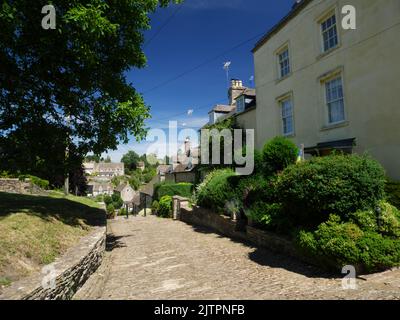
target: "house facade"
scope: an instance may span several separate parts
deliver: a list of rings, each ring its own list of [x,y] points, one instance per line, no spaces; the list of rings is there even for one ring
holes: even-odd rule
[[[111,178],[121,176],[125,175],[124,174],[124,163],[102,163],[88,162],[90,163],[85,163],[83,164],[84,168],[86,174],[91,175],[95,175],[99,177],[107,178]]]
[[[333,149],[339,149],[349,153],[368,153],[382,163],[391,178],[400,180],[400,101],[399,97],[400,87],[399,77],[400,73],[400,0],[354,0],[350,2],[356,9],[356,29],[345,30],[342,26],[342,8],[350,3],[342,0],[304,0],[297,1],[291,12],[274,27],[258,42],[253,50],[255,65],[255,75],[257,99],[256,118],[256,148],[262,148],[266,141],[278,135],[289,137],[299,146],[304,145],[306,154],[326,155]]]

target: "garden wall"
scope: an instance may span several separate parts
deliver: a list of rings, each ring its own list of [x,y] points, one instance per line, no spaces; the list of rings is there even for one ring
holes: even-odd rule
[[[28,179],[24,181],[21,181],[18,179],[1,178],[0,181],[0,192],[14,193],[23,194],[40,194],[44,193],[44,191],[35,185],[31,183]]]
[[[5,289],[2,295],[0,295],[0,300],[69,300],[97,269],[100,265],[102,261],[106,246],[106,226],[98,227],[88,236],[82,239],[77,246],[70,249],[66,254],[59,258],[50,266],[54,267],[56,280],[53,288],[46,289],[42,287],[42,281],[48,272],[41,274],[40,273],[12,284],[10,287]]]

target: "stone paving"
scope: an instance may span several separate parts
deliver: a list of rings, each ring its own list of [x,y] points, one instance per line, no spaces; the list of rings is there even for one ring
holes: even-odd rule
[[[342,278],[334,278],[296,260],[220,236],[211,230],[188,225],[181,222],[151,217],[119,218],[109,223],[109,233],[106,256],[102,265],[73,299],[137,299],[141,300],[174,299],[192,299],[196,300],[211,299],[297,299],[400,299],[400,269],[363,277],[357,280],[358,290],[342,290]]]

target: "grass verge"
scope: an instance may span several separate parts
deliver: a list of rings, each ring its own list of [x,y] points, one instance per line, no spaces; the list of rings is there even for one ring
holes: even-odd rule
[[[61,193],[53,192],[47,197],[15,194],[0,193],[0,288],[8,285],[39,270],[43,266],[50,263],[79,241],[80,238],[88,234],[94,226],[101,225],[104,220],[104,212],[97,203],[89,199],[72,196],[65,196]]]

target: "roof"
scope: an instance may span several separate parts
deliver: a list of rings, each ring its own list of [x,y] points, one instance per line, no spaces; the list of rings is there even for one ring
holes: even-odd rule
[[[242,92],[244,93],[242,93],[236,98],[235,99],[236,101],[239,97],[243,96],[254,97],[256,97],[256,90],[251,88],[247,88]]]
[[[188,164],[180,164],[175,168],[174,173],[180,173],[189,172],[193,171],[196,166],[194,164],[191,169],[188,169]]]
[[[143,194],[149,195],[149,196],[153,197],[154,191],[154,185],[158,183],[159,181],[159,177],[156,176],[147,184],[141,187],[140,186],[139,192]]]
[[[127,183],[122,183],[124,184],[120,184],[117,188],[116,186],[115,191],[120,192],[124,191],[123,190],[127,185]]]
[[[274,26],[258,41],[252,51],[253,53],[255,52],[260,48],[274,35],[279,32],[282,28],[302,11],[307,5],[313,1],[314,0],[300,0],[300,2],[294,4],[291,11]]]
[[[97,166],[98,170],[102,170],[117,169],[123,169],[124,167],[124,163],[98,163]]]
[[[228,113],[229,113],[234,110],[235,106],[223,105],[216,105],[210,112]]]
[[[163,174],[168,173],[171,169],[171,165],[159,165],[156,170],[158,174]]]

